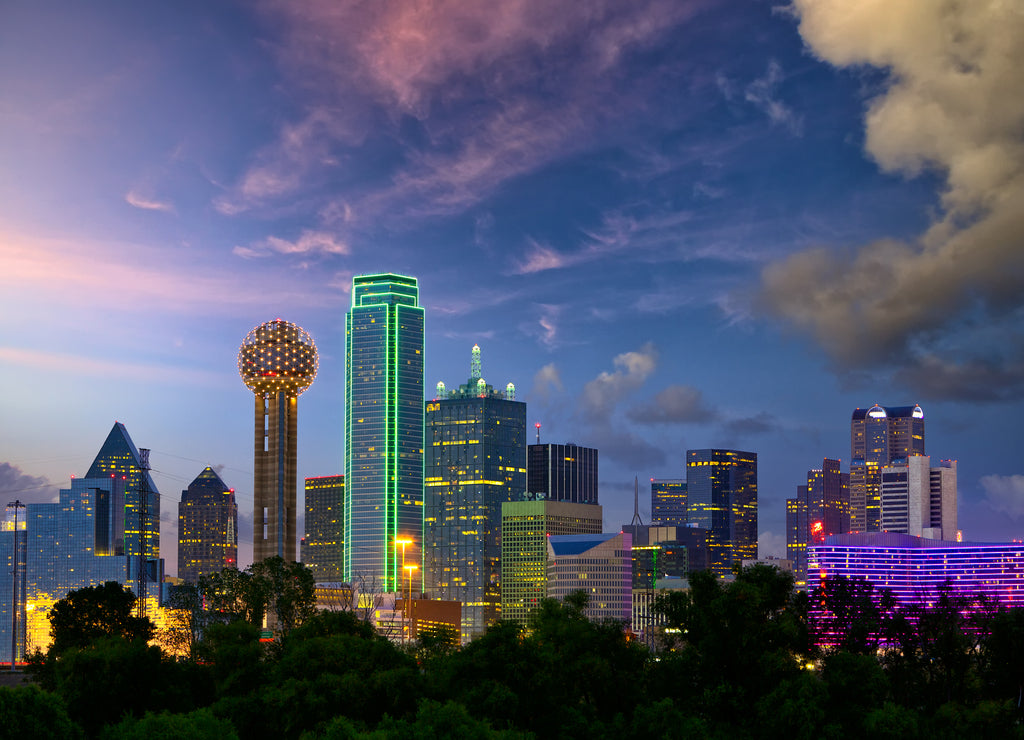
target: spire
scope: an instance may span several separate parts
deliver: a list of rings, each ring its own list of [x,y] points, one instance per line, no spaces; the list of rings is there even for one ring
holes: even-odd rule
[[[481,351],[478,345],[474,344],[471,355],[471,373],[470,378],[473,380],[479,380],[482,376],[481,363]]]
[[[634,505],[634,511],[633,518],[631,522],[631,526],[644,526],[639,514],[638,503],[639,494],[638,496],[638,476],[635,476]]]

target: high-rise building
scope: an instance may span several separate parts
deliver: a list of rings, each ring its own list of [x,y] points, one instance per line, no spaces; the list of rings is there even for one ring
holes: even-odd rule
[[[274,555],[295,562],[296,550],[297,449],[297,399],[313,382],[317,374],[318,356],[314,342],[308,333],[299,326],[276,318],[251,330],[241,345],[238,356],[238,371],[246,386],[255,394],[254,431],[254,487],[253,554],[255,563]]]
[[[344,557],[344,520],[345,480],[343,475],[305,478],[305,535],[303,539],[302,561],[311,571],[317,583],[334,583],[343,581]]]
[[[603,511],[601,506],[548,500],[510,502],[502,504],[501,578],[501,618],[524,623],[547,595],[548,574],[547,563],[548,558],[547,539],[549,535],[600,534],[603,527]]]
[[[667,526],[684,527],[687,523],[687,484],[685,480],[671,479],[655,479],[651,478],[651,520],[652,526]]]
[[[462,641],[473,638],[499,617],[501,601],[501,519],[503,503],[520,500],[526,488],[526,403],[514,400],[514,387],[511,383],[499,392],[482,378],[479,346],[473,346],[470,379],[456,389],[447,392],[439,383],[437,398],[426,403],[424,482],[424,570],[426,591],[432,599],[462,602]]]
[[[345,561],[344,577],[363,591],[397,592],[406,579],[403,568],[421,563],[423,515],[423,437],[424,403],[423,383],[424,311],[418,304],[417,279],[390,274],[356,276],[353,280],[351,308],[346,318],[346,352]]]
[[[178,577],[189,583],[196,584],[201,577],[220,572],[224,568],[237,568],[237,506],[233,489],[228,488],[218,474],[211,467],[206,467],[182,493],[178,508]]]
[[[955,460],[942,460],[938,467],[931,467],[931,457],[917,454],[903,463],[886,466],[881,469],[881,531],[906,534],[927,539],[955,540],[957,536],[957,464]]]
[[[136,448],[123,424],[116,421],[85,476],[89,479],[100,479],[108,477],[121,478],[124,482],[123,517],[124,538],[123,543],[124,554],[135,557],[142,555],[147,559],[158,559],[160,552],[160,496],[149,472],[148,456],[149,450]]]
[[[527,465],[528,474],[527,491],[534,498],[585,504],[598,504],[598,450],[579,446],[572,442],[564,444],[540,443],[529,445]]]
[[[623,623],[631,623],[632,587],[632,539],[628,532],[606,534],[554,535],[547,538],[548,566],[547,597],[563,600],[573,592],[584,591],[589,599],[583,615],[594,621],[612,620]]]
[[[798,486],[796,499],[787,499],[787,554],[793,565],[793,572],[798,586],[806,585],[806,571],[807,567],[806,550],[809,543],[823,540],[826,536],[845,533],[850,530],[849,474],[841,472],[840,461],[825,458],[821,468],[808,471],[806,485]]]
[[[851,421],[851,456],[850,471],[851,531],[860,532],[880,531],[881,526],[881,468],[894,463],[904,462],[911,457],[925,454],[925,430],[924,415],[920,406],[886,407],[876,405],[866,409],[855,409]]]
[[[733,564],[757,557],[757,453],[720,449],[704,449],[687,451],[687,498],[688,524],[708,531],[708,546],[709,568],[718,578],[732,574]]]
[[[129,503],[134,495],[135,505],[148,499],[138,491],[159,496],[148,474],[147,456],[136,448],[123,425],[117,423],[88,471],[97,477],[72,478],[70,488],[60,490],[58,503],[31,503],[26,505],[18,523],[19,578],[18,597],[12,606],[10,596],[12,582],[5,591],[0,587],[0,661],[10,660],[12,607],[19,610],[19,624],[16,645],[18,659],[35,648],[45,649],[49,643],[50,633],[47,616],[52,605],[73,590],[115,581],[142,595],[147,605],[158,603],[163,575],[163,561],[146,551],[144,558],[137,553],[145,540],[139,532],[150,532],[150,517],[159,521],[158,504],[129,510]],[[0,563],[12,561],[12,538],[0,537]],[[10,511],[0,534],[15,531]],[[135,526],[134,539],[128,537],[128,526]],[[135,555],[128,550],[129,542],[134,542]]]

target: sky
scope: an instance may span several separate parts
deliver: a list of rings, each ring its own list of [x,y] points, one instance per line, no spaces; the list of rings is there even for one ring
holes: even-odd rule
[[[137,446],[147,447],[162,500],[162,554],[176,573],[176,512],[181,490],[209,464],[236,490],[241,516],[240,563],[251,559],[252,396],[236,374],[237,349],[250,328],[279,316],[307,329],[319,347],[320,375],[299,400],[299,476],[331,475],[343,471],[344,323],[353,275],[390,271],[417,277],[426,317],[425,391],[466,382],[473,343],[482,348],[484,378],[498,388],[512,381],[545,442],[574,442],[600,450],[600,496],[608,532],[632,519],[634,479],[641,480],[640,518],[650,519],[649,478],[683,478],[686,449],[725,447],[758,453],[760,554],[785,555],[785,501],[826,456],[849,462],[850,412],[874,404],[923,406],[928,454],[959,460],[960,525],[967,540],[994,541],[1024,537],[1024,72],[1024,7],[1006,0],[959,3],[820,0],[722,2],[711,0],[307,1],[126,3],[6,2],[0,10],[0,385],[0,496],[45,502],[87,469],[115,420],[124,423]]]

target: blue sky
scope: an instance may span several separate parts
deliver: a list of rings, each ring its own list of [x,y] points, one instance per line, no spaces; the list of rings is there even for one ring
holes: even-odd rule
[[[343,470],[343,331],[352,275],[390,270],[418,277],[427,323],[426,389],[465,382],[472,344],[481,344],[485,379],[499,387],[512,380],[545,438],[599,447],[606,529],[631,520],[633,478],[682,477],[685,449],[726,445],[759,453],[762,552],[784,553],[784,501],[825,456],[849,460],[849,415],[856,406],[922,404],[930,455],[959,460],[960,523],[968,539],[1024,537],[1024,467],[1021,462],[1024,360],[1024,102],[1020,96],[1024,16],[1012,3],[848,3],[843,0],[567,2],[323,2],[7,4],[0,13],[0,377],[0,494],[48,501],[71,474],[82,475],[115,420],[125,423],[137,446],[149,448],[163,500],[163,553],[175,570],[176,503],[182,489],[209,463],[239,492],[243,563],[251,549],[251,397],[234,370],[238,346],[251,327],[278,316],[304,326],[319,344],[321,375],[300,400],[299,475],[328,475]]]

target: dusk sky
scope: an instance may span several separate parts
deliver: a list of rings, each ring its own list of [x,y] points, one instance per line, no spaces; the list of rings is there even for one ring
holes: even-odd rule
[[[176,573],[177,504],[182,489],[208,464],[239,494],[242,565],[251,559],[253,400],[235,370],[238,347],[251,327],[279,316],[307,329],[320,349],[320,375],[299,401],[299,476],[343,472],[344,321],[353,274],[395,272],[417,277],[427,317],[425,391],[466,382],[472,344],[482,346],[484,379],[498,388],[512,380],[544,440],[598,447],[606,532],[632,519],[634,475],[641,479],[640,517],[650,519],[649,477],[683,478],[686,449],[725,447],[758,452],[761,554],[785,555],[784,502],[826,456],[850,462],[849,415],[857,406],[922,404],[929,455],[959,460],[959,517],[965,540],[1024,538],[1024,5],[1010,0],[776,1],[605,0],[218,2],[131,3],[7,2],[0,11],[0,385],[0,496],[45,502],[86,470],[116,419],[146,448],[162,498],[162,554]]]

